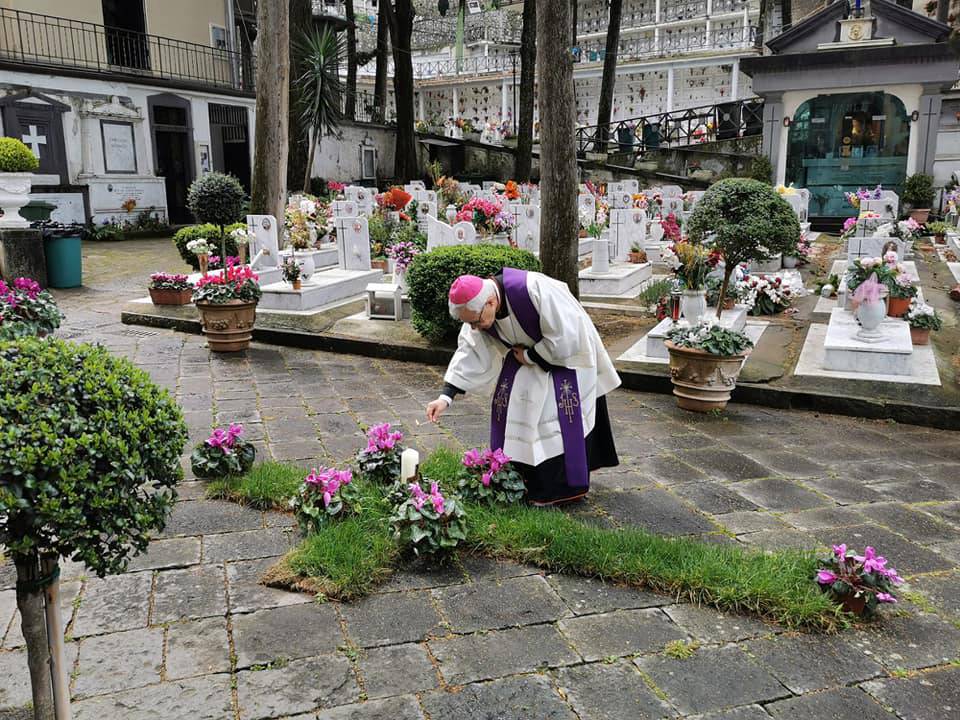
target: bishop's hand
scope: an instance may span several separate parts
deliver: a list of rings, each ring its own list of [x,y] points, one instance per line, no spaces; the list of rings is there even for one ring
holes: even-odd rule
[[[522,365],[530,366],[534,364],[528,361],[524,355],[526,348],[520,345],[516,345],[511,348],[511,352],[512,352],[516,360]]]
[[[426,411],[426,416],[429,421],[434,423],[438,421],[440,417],[447,408],[449,404],[443,399],[439,398],[427,404]]]

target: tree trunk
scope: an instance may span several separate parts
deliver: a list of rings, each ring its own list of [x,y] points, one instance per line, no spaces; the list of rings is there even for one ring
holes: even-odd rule
[[[386,14],[382,9],[378,14],[376,60],[376,69],[374,91],[374,106],[373,121],[384,123],[386,119],[387,93],[387,80],[389,60],[389,27]]]
[[[282,221],[286,198],[287,153],[282,150],[288,147],[289,78],[290,74],[289,53],[289,5],[285,2],[257,2],[258,45],[257,72],[258,79],[256,106],[255,153],[252,179],[251,210],[253,214],[269,214]]]
[[[394,63],[394,91],[396,107],[396,140],[394,173],[396,181],[403,183],[414,179],[419,176],[414,125],[415,118],[414,103],[414,81],[411,48],[411,38],[415,11],[411,0],[396,0],[396,5],[392,7],[390,0],[383,0],[381,4],[381,12],[386,12],[390,31]]]
[[[532,157],[536,70],[536,0],[524,0],[520,54],[521,66],[519,93],[518,140],[515,161],[515,179],[519,182],[529,182],[532,174]]]
[[[302,124],[297,104],[298,92],[296,82],[303,70],[296,53],[290,51],[288,129],[288,152],[287,185],[290,190],[303,190],[309,192],[309,179],[303,184],[307,166],[306,162],[309,146],[307,130]],[[289,0],[289,27],[292,28],[290,40],[292,44],[296,43],[300,35],[312,26],[312,0]]]
[[[718,304],[716,316],[718,320],[720,320],[724,304],[729,287],[729,282],[735,265],[728,267],[725,266],[723,279],[718,299]]]
[[[541,124],[540,174],[541,178],[541,260],[545,274],[567,283],[574,296],[578,298],[578,258],[577,169],[574,136],[574,111],[573,60],[569,44],[569,36],[556,28],[571,28],[571,0],[541,0],[537,12],[537,64],[539,81],[540,117],[550,120]]]
[[[355,15],[353,0],[345,0],[345,11],[347,24],[346,37],[347,69],[345,107],[345,117],[349,120],[354,120],[356,116],[357,72],[357,49]]]
[[[950,0],[938,0],[937,4],[936,17],[937,21],[946,24],[948,23],[949,17]]]
[[[610,0],[609,9],[609,17],[603,71],[597,118],[596,145],[596,152],[601,153],[607,152],[610,132],[609,128],[616,77],[617,56],[618,52],[621,27],[622,9],[622,0]]]
[[[37,585],[41,575],[39,560],[36,556],[22,557],[17,555],[15,562],[17,573],[17,604],[21,619],[21,626],[27,649],[27,660],[31,680],[34,716],[35,720],[54,720],[55,715],[51,671],[51,661],[47,639],[43,594],[43,588]]]

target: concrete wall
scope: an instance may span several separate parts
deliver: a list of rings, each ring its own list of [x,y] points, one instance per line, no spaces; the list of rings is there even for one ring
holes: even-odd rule
[[[0,7],[88,22],[99,24],[103,24],[102,0],[0,0]]]
[[[226,27],[226,8],[224,0],[146,0],[147,33],[176,39],[212,47],[210,28],[210,24]]]
[[[345,124],[340,127],[340,138],[329,136],[322,138],[315,152],[312,176],[344,182],[359,180],[361,175],[360,162],[360,145],[371,145],[377,149],[377,163],[376,167],[378,184],[383,184],[382,180],[393,175],[395,156],[395,130],[391,127],[368,124]]]

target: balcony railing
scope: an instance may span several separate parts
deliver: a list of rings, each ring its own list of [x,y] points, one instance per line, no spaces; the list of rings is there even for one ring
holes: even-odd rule
[[[701,54],[715,51],[759,48],[761,39],[759,28],[753,26],[741,27],[714,28],[708,36],[705,30],[694,32],[664,32],[658,37],[652,35],[628,40],[621,43],[618,55],[618,64],[631,61],[687,54]],[[603,62],[605,51],[601,43],[581,45],[577,58],[579,63]]]
[[[239,52],[85,22],[15,10],[0,8],[0,60],[51,70],[59,68],[178,82],[195,86],[251,93],[255,91],[253,57]]]
[[[490,73],[502,73],[510,71],[514,68],[515,59],[512,54],[500,55],[468,57],[459,62],[454,59],[414,63],[414,76],[418,79],[430,79],[454,75],[476,75]],[[519,73],[519,62],[517,58],[516,66]]]
[[[598,136],[598,125],[578,128],[576,134],[578,152],[610,152],[629,153],[642,157],[648,150],[683,147],[707,142],[757,136],[762,135],[763,121],[763,101],[759,99],[749,99],[661,113],[613,122],[608,126],[609,132],[606,137]]]

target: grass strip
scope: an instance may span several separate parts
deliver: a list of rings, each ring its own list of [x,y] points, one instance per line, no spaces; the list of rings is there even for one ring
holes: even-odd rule
[[[492,506],[467,504],[468,546],[485,555],[537,565],[545,570],[593,577],[647,589],[729,611],[753,613],[787,627],[832,631],[847,625],[840,608],[813,584],[816,561],[813,553],[793,550],[766,552],[704,542],[689,538],[663,537],[636,528],[608,529],[589,525],[558,510],[548,510],[521,506]],[[285,556],[268,574],[268,585],[318,592],[333,599],[352,600],[365,596],[402,564],[401,549],[392,536],[388,521],[392,509],[379,488],[360,477],[354,481],[363,490],[359,513],[326,525]],[[259,507],[285,507],[305,473],[300,467],[266,462],[242,477],[230,480],[226,489],[215,489],[216,495]],[[446,489],[452,489],[460,469],[460,455],[442,447],[427,457],[421,468],[423,477],[435,479]],[[283,481],[296,477],[293,486]]]
[[[244,475],[210,481],[205,489],[209,498],[229,500],[261,510],[272,509],[288,510],[288,502],[297,492],[306,474],[304,469],[291,464],[268,461],[256,464]]]

